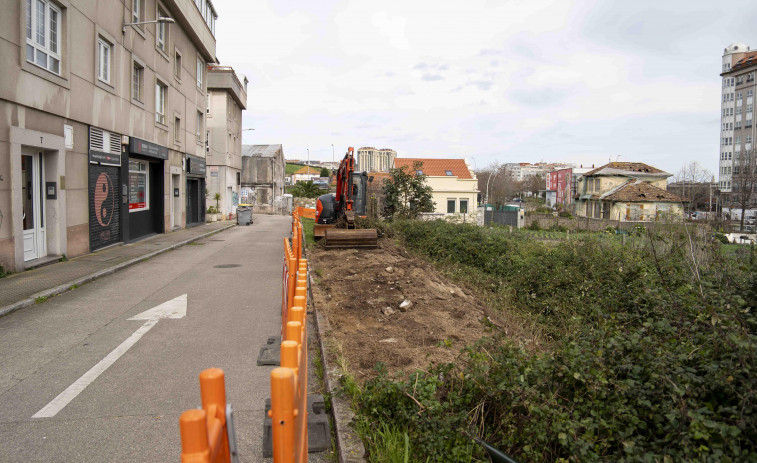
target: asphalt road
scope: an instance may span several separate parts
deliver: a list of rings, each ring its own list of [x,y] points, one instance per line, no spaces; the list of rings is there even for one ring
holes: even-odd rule
[[[273,367],[256,367],[257,353],[268,337],[279,333],[283,237],[290,233],[290,217],[256,215],[253,226],[237,227],[167,253],[44,302],[0,318],[0,462],[159,462],[180,461],[179,415],[185,410],[200,406],[198,373],[211,366],[225,370],[227,398],[234,408],[241,462],[262,461],[262,428],[264,399],[269,396],[269,373]],[[144,320],[128,319],[185,293],[187,298],[186,318],[161,320],[137,340],[135,344],[52,417],[32,417],[146,324]]]

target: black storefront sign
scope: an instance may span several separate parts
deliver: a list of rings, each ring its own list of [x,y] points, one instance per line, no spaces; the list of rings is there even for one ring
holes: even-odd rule
[[[120,183],[120,167],[90,164],[89,169],[89,219],[90,249],[93,251],[121,241],[120,198],[118,187]]]
[[[163,146],[133,137],[131,137],[129,141],[129,149],[130,153],[154,158],[164,160],[168,160],[168,148]]]
[[[99,151],[89,150],[89,163],[98,163],[106,165],[117,166],[121,165],[121,153],[107,153]]]
[[[205,159],[189,155],[187,155],[187,168],[186,170],[188,174],[198,175],[204,177],[206,172],[206,163]]]

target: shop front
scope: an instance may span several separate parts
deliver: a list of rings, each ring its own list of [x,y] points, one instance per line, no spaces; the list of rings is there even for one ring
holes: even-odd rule
[[[90,127],[89,140],[89,170],[88,174],[89,220],[89,235],[90,251],[101,249],[107,246],[121,242],[121,196],[118,192],[118,187],[121,183],[122,146],[120,134],[110,132],[94,127]]]
[[[127,195],[128,212],[122,213],[122,217],[126,216],[124,231],[129,230],[123,241],[134,241],[153,234],[164,233],[164,165],[168,157],[168,148],[136,138],[131,137],[129,141],[129,151],[127,160],[122,165],[122,169],[128,174],[124,185]]]
[[[206,169],[206,163],[205,159],[187,154],[186,157],[186,177],[187,181],[186,190],[186,224],[187,228],[205,223],[205,217],[206,197],[205,193],[206,187],[205,183]]]

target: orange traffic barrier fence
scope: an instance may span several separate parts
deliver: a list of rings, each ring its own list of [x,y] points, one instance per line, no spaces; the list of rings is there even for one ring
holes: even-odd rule
[[[307,461],[308,449],[307,398],[307,322],[306,317],[307,303],[308,271],[307,260],[302,258],[302,225],[300,219],[307,212],[298,207],[293,213],[291,245],[289,240],[285,240],[284,251],[285,268],[283,276],[285,288],[282,292],[282,340],[280,352],[280,367],[271,371],[271,408],[268,415],[272,420],[273,463],[302,463]]]
[[[308,208],[300,206],[299,206],[295,209],[297,216],[306,218],[315,219],[316,211],[316,209],[312,208]]]
[[[237,460],[236,444],[231,407],[226,402],[224,374],[223,370],[216,368],[210,368],[203,371],[199,374],[202,405],[201,409],[185,411],[180,417],[180,427],[182,451],[181,456],[182,463],[229,463]]]

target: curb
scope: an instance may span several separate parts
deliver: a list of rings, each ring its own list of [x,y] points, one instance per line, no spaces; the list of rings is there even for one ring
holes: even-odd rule
[[[231,223],[230,225],[173,244],[169,246],[135,258],[117,265],[113,267],[96,272],[60,285],[50,289],[38,292],[27,298],[4,307],[0,308],[0,317],[7,315],[18,310],[35,304],[35,300],[40,297],[50,297],[59,295],[70,290],[71,286],[75,285],[79,286],[109,275],[156,256],[183,246],[190,243],[227,230],[237,225]]]
[[[330,368],[323,337],[325,331],[330,329],[328,321],[316,308],[312,294],[312,283],[310,279],[310,273],[308,270],[309,298],[312,304],[315,326],[318,336],[318,345],[320,350],[323,370],[323,378],[327,392],[331,398],[332,408],[331,412],[334,419],[334,433],[337,447],[338,463],[365,463],[365,450],[363,442],[349,424],[353,419],[355,415],[348,400],[340,395],[339,379],[341,372],[338,367]]]

